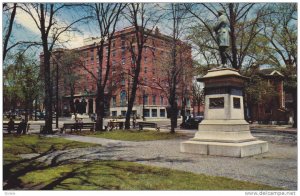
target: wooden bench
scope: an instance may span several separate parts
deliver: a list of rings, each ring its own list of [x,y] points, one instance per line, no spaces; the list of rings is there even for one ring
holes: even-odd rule
[[[95,124],[97,123],[64,123],[62,128],[61,129],[61,133],[65,132],[68,129],[70,129],[71,133],[74,129],[74,131],[78,131],[79,129],[79,131],[86,130],[94,131],[95,129]]]
[[[106,128],[108,128],[109,132],[110,131],[114,129],[123,129],[124,125],[124,122],[119,122],[112,121],[108,122],[108,124]]]
[[[3,123],[3,131],[8,131],[8,123]],[[17,131],[17,129],[20,123],[14,123],[14,129],[11,131]],[[27,123],[26,129],[26,133],[27,133],[30,127],[30,123]]]
[[[159,128],[156,123],[144,122],[139,122],[139,124],[138,122],[139,130],[143,130],[144,127],[155,128],[158,132],[160,130],[160,126]]]

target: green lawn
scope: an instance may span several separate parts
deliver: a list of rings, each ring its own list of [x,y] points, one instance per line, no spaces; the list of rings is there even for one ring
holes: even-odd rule
[[[181,138],[186,138],[187,136],[181,133],[176,133],[172,134],[168,132],[160,132],[149,130],[140,130],[142,131],[134,130],[112,130],[114,131],[104,132],[80,132],[74,133],[72,134],[80,135],[84,135],[94,137],[95,137],[118,140],[133,141],[142,141],[159,140],[163,140]]]
[[[71,149],[76,148],[81,148],[95,146],[101,146],[99,145],[93,144],[80,142],[76,142],[59,138],[51,138],[38,135],[24,135],[8,134],[4,134],[3,136],[3,140],[4,164],[21,159],[18,155],[20,154],[39,153],[44,153],[48,151],[63,150]]]
[[[38,161],[38,158],[55,150],[76,148],[93,146],[95,145],[70,141],[57,138],[50,138],[36,135],[14,136],[10,136],[4,135],[4,160],[3,173],[4,190],[26,189],[35,190],[264,190],[277,189],[273,187],[245,182],[221,177],[215,177],[156,167],[147,166],[136,163],[121,161],[91,161],[83,162],[77,159],[70,159],[62,161],[53,156],[49,163]],[[17,155],[25,153],[38,153],[34,157],[26,159],[22,159]]]
[[[78,163],[62,165],[54,168],[50,168],[42,171],[36,171],[30,172],[23,176],[21,180],[32,187],[41,187],[45,189],[70,190],[152,190],[267,190],[274,189],[274,187],[239,181],[221,177],[214,177],[169,169],[154,167],[128,162],[120,161],[91,161],[93,162]]]

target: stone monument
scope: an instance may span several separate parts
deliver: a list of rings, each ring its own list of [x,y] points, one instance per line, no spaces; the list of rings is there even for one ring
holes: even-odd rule
[[[224,57],[224,53],[227,46],[224,46],[220,51],[222,63],[218,68],[209,70],[207,74],[197,80],[205,84],[205,104],[204,119],[198,126],[198,131],[193,138],[186,142],[182,142],[180,148],[181,152],[209,155],[227,156],[232,157],[245,157],[263,153],[268,151],[268,142],[258,140],[251,135],[249,124],[244,120],[243,90],[245,82],[248,78],[239,74],[237,70],[227,67],[226,62],[226,57]],[[214,31],[223,33],[225,24],[219,25],[225,20],[223,16],[217,26],[224,28],[220,31],[216,27]],[[223,40],[223,42],[230,42],[227,40]],[[219,41],[219,48],[221,48]]]

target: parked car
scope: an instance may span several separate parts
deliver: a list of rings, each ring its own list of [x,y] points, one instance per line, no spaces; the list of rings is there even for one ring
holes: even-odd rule
[[[36,115],[37,119],[44,119],[45,116],[44,113],[40,112],[36,112]],[[32,117],[34,120],[35,116],[35,112],[32,113]]]
[[[190,117],[184,122],[180,125],[180,128],[191,129],[198,129],[198,124],[203,120],[203,116],[198,116],[194,117]]]

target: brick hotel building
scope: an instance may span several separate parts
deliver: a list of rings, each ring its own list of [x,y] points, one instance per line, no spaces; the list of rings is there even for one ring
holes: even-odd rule
[[[139,117],[143,116],[143,110],[145,118],[165,118],[169,115],[167,111],[168,105],[168,99],[161,86],[167,86],[164,75],[161,68],[166,63],[171,51],[171,37],[164,35],[156,28],[148,37],[143,49],[141,68],[138,87],[132,113]],[[132,77],[131,75],[134,62],[129,47],[129,40],[133,41],[133,48],[137,53],[137,48],[134,43],[135,39],[135,27],[128,27],[116,32],[112,41],[110,60],[111,65],[109,81],[105,90],[105,112],[106,116],[125,116],[129,97],[128,95],[131,89]],[[98,38],[88,38],[84,40],[84,45],[78,48],[72,49],[80,53],[82,63],[86,69],[79,67],[74,68],[74,72],[78,73],[80,77],[75,85],[74,101],[76,110],[79,105],[83,105],[83,113],[95,113],[96,109],[96,81],[89,72],[97,75],[98,66],[99,62],[97,52],[96,45],[101,40]],[[190,77],[190,81],[186,82],[187,77],[183,83],[184,77],[179,77],[177,96],[176,98],[180,116],[180,110],[184,109],[188,115],[192,112],[191,99],[192,101],[191,93],[192,77]],[[60,75],[58,86],[59,102],[58,106],[61,113],[71,112],[70,101],[70,88],[65,82],[64,77]],[[184,70],[192,70],[191,46],[180,41],[181,45],[180,55],[182,64]],[[103,74],[105,73],[107,57],[107,47],[105,46],[103,61]],[[57,49],[53,54],[60,53],[66,51]],[[185,107],[182,109],[182,100],[185,100]],[[55,64],[53,61],[53,66],[55,69]],[[56,91],[54,86],[54,96]],[[43,58],[42,53],[40,58]]]

